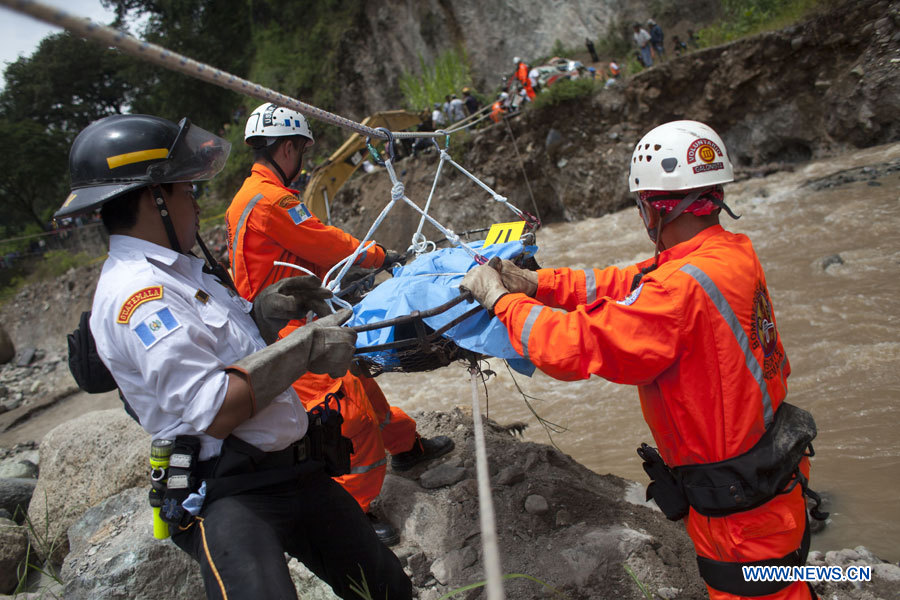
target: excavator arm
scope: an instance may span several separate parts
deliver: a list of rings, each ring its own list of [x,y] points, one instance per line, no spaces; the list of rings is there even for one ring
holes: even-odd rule
[[[306,205],[321,221],[330,224],[330,204],[340,188],[352,174],[356,171],[366,158],[366,138],[354,132],[326,161],[313,172],[303,194],[303,200]],[[402,110],[379,111],[363,120],[362,124],[372,128],[385,127],[392,131],[404,130],[422,122],[422,115]]]

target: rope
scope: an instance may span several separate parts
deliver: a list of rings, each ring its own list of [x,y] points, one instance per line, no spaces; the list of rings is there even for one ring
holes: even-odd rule
[[[30,0],[0,0],[0,5],[70,31],[82,37],[96,41],[107,46],[113,46],[128,54],[143,60],[235,92],[290,108],[308,116],[366,136],[388,139],[386,135],[372,128],[297,100],[291,97],[154,44],[140,40],[124,32],[93,22],[89,19],[70,15],[65,11]]]
[[[508,133],[512,141],[518,162],[528,189],[536,217],[540,222],[540,214],[534,196],[524,165],[524,163],[519,152],[516,139],[513,133],[508,119],[504,118],[503,121],[506,127]]]
[[[481,530],[487,595],[487,600],[504,600],[505,596],[502,581],[501,568],[494,510],[490,486],[486,447],[478,397],[476,378],[478,368],[474,366],[469,368],[472,393],[472,404],[473,424],[476,452],[476,467],[478,487],[480,523]]]

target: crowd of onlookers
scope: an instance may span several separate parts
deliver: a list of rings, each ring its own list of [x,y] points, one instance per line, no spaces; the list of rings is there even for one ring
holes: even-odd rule
[[[654,61],[663,61],[667,59],[667,55],[664,40],[664,33],[661,26],[651,17],[647,20],[646,27],[637,21],[633,25],[633,38],[636,48],[636,57],[644,68],[654,65]],[[687,30],[688,38],[684,42],[677,35],[672,38],[674,55],[679,56],[690,48],[698,48],[698,41],[692,30]]]

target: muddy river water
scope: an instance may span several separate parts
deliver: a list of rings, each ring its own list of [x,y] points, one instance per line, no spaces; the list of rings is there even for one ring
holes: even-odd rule
[[[750,236],[765,268],[781,336],[792,366],[788,400],[811,411],[818,425],[811,487],[829,495],[831,516],[827,528],[811,540],[814,551],[865,546],[886,560],[900,561],[900,518],[896,504],[900,493],[900,172],[900,143],[856,152],[727,186],[727,200],[741,220],[722,219],[726,228]],[[641,441],[653,442],[641,414],[636,390],[597,378],[575,383],[558,382],[538,372],[532,379],[517,375],[518,384],[534,399],[533,406],[539,415],[568,429],[552,436],[559,448],[596,472],[616,474],[646,484],[647,480],[635,451]],[[630,264],[650,255],[652,248],[633,209],[600,218],[548,226],[539,233],[539,261],[543,266],[598,267]],[[464,367],[455,365],[425,374],[385,374],[378,378],[390,400],[407,410],[440,410],[471,403],[468,375]],[[548,435],[531,414],[500,360],[491,360],[491,367],[499,375],[488,383],[490,417],[503,424],[520,421],[530,424],[524,435],[527,440],[547,443]],[[874,181],[858,180],[822,188],[809,182],[868,165],[885,173]]]

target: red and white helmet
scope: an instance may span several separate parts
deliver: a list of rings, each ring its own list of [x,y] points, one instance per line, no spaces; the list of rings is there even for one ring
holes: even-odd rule
[[[280,137],[301,135],[309,139],[307,147],[313,145],[314,139],[307,120],[302,114],[294,110],[271,103],[265,103],[256,108],[249,116],[245,128],[245,141],[248,145],[258,148],[270,145]]]
[[[722,139],[711,127],[697,121],[681,120],[663,124],[651,130],[639,141],[633,153],[629,176],[629,190],[633,192],[666,190],[671,191],[687,190],[724,184],[734,180],[733,167]]]

